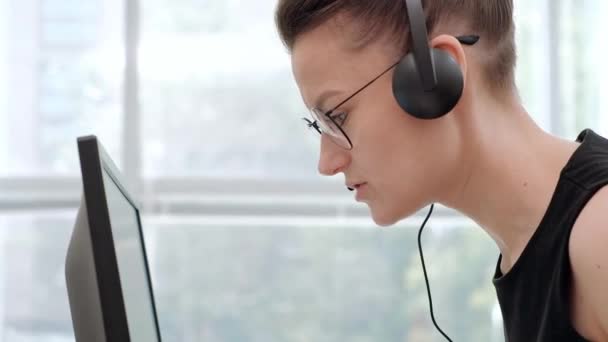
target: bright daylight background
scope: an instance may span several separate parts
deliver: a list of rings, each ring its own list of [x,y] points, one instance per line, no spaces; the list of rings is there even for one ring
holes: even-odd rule
[[[146,0],[137,5],[135,0],[0,0],[0,342],[61,342],[74,340],[63,272],[64,258],[81,192],[76,136],[97,134],[140,198],[162,333],[165,341],[441,341],[429,318],[426,294],[416,247],[417,230],[426,210],[390,229],[377,229],[370,220],[366,207],[356,204],[343,187],[343,178],[323,179],[316,174],[317,141],[304,127],[300,119],[305,110],[291,76],[288,57],[274,30],[273,11],[276,0]],[[608,135],[608,68],[603,60],[608,53],[605,40],[608,6],[605,0],[516,0],[517,39],[519,52],[518,83],[530,113],[545,129],[572,140],[587,126],[601,134]],[[498,252],[489,238],[469,220],[445,208],[438,208],[425,230],[424,243],[437,319],[444,330],[456,341],[502,341],[502,325],[491,279]],[[139,49],[133,48],[137,30],[140,34]]]

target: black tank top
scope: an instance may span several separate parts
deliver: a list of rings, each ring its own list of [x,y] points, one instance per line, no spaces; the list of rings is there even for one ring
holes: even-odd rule
[[[568,248],[568,243],[573,226],[579,214],[590,199],[598,190],[608,183],[608,140],[587,128],[579,134],[576,141],[581,142],[562,170],[552,198],[539,226],[527,244],[524,250],[513,266],[504,276],[501,272],[500,267],[502,255],[499,256],[493,280],[503,317],[505,339],[509,342],[536,342],[587,341],[574,328],[571,322],[569,301],[570,297],[571,271]]]

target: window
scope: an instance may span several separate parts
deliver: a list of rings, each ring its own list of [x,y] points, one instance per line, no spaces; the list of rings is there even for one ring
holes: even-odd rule
[[[608,75],[608,68],[605,64],[603,58],[608,50],[602,36],[605,31],[604,23],[608,12],[608,5],[604,2],[598,1],[584,2],[568,0],[560,2],[557,9],[562,17],[562,24],[559,32],[562,42],[558,51],[561,61],[559,75],[561,79],[559,93],[560,97],[556,101],[559,105],[563,113],[562,120],[560,124],[564,134],[570,137],[575,137],[582,129],[591,128],[605,136],[608,131],[608,123],[605,115],[608,111],[608,103],[605,95],[608,90],[605,80]]]
[[[0,176],[10,177],[17,176],[78,175],[77,154],[74,149],[76,136],[84,132],[97,134],[105,140],[108,149],[119,161],[121,156],[122,105],[121,92],[123,56],[122,40],[121,1],[90,1],[26,0],[17,2],[2,0],[0,10],[4,31],[0,43],[0,68],[2,96],[0,112]]]
[[[278,40],[273,19],[273,11],[276,1],[261,1],[251,2],[233,1],[211,2],[155,0],[143,3],[141,55],[141,70],[144,174],[149,177],[176,176],[262,178],[316,178],[314,154],[316,145],[307,143],[297,113],[306,113],[292,78],[288,55]]]

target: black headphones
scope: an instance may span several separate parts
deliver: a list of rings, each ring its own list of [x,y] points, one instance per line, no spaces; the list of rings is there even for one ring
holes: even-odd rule
[[[460,67],[451,55],[442,50],[429,47],[425,16],[422,5],[421,0],[405,0],[409,21],[412,51],[402,58],[396,67],[393,77],[392,86],[394,97],[402,109],[416,118],[425,119],[435,119],[443,116],[452,110],[461,98],[463,87],[463,76]],[[471,45],[478,41],[479,36],[457,37],[461,43]]]
[[[404,111],[417,118],[430,120],[442,117],[453,109],[460,99],[463,91],[463,75],[459,65],[450,54],[442,50],[429,47],[425,16],[422,5],[421,0],[405,0],[411,35],[411,41],[412,51],[400,60],[396,67],[392,81],[393,95],[400,106]],[[421,237],[425,225],[432,213],[435,204],[432,204],[428,213],[419,230],[418,237],[418,244],[421,262],[428,296],[431,319],[438,331],[450,342],[453,340],[439,327],[434,316],[431,292],[422,250]],[[462,45],[474,45],[479,39],[478,35],[456,37]]]

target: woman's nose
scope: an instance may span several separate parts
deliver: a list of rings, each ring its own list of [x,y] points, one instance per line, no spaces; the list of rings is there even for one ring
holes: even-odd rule
[[[328,137],[326,135],[322,135],[318,168],[319,173],[326,176],[332,176],[344,170],[348,165],[350,161],[350,156],[349,152],[335,143]]]

